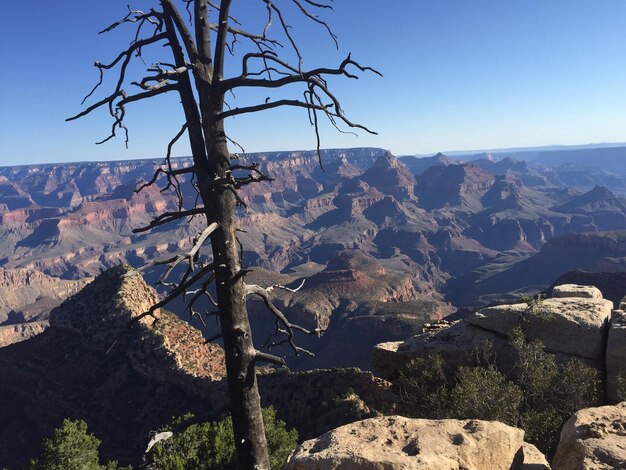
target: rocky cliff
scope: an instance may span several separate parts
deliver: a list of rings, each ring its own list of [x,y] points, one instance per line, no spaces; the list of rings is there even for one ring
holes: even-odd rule
[[[222,348],[215,344],[206,344],[200,332],[166,311],[156,311],[156,320],[150,317],[132,321],[156,301],[156,293],[130,268],[119,266],[105,272],[51,312],[49,329],[29,339],[0,348],[0,449],[0,466],[19,467],[37,452],[39,442],[66,418],[85,419],[91,431],[103,440],[102,453],[105,459],[117,459],[125,463],[136,463],[140,460],[151,430],[157,429],[173,417],[190,412],[218,420],[228,408]],[[387,382],[355,369],[298,373],[270,372],[259,379],[264,406],[274,405],[280,417],[299,430],[303,437],[313,437],[312,432],[325,432],[335,426],[390,409],[394,399]]]
[[[92,280],[88,278],[74,281],[70,280],[64,280],[48,276],[37,271],[25,269],[8,269],[0,268],[0,288],[2,292],[0,299],[0,326],[3,322],[12,323],[21,323],[37,319],[45,319],[52,308],[61,303],[64,299],[77,292]]]

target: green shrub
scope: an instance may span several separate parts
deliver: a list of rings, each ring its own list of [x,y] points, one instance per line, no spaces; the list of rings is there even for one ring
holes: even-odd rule
[[[195,424],[188,427],[168,440],[157,444],[152,449],[148,458],[150,467],[158,470],[237,469],[231,417],[230,416],[221,421]],[[281,420],[277,419],[273,408],[266,408],[262,410],[268,447],[271,469],[276,470],[281,468],[291,452],[297,445],[298,435],[296,430],[287,431],[285,423]],[[186,415],[172,421],[172,427],[189,419],[192,415]]]
[[[466,361],[474,367],[461,367],[451,376],[441,355],[414,359],[407,364],[400,373],[397,385],[401,396],[403,411],[408,416],[427,418],[447,418],[496,420],[523,428],[526,432],[526,440],[551,456],[558,441],[561,425],[577,410],[599,404],[600,373],[576,358],[559,367],[554,356],[545,352],[540,341],[526,341],[521,328],[515,328],[510,342],[516,351],[517,359],[508,379],[496,369],[494,355],[489,344],[484,344],[468,354]],[[626,380],[621,379],[622,393],[626,393]]]
[[[402,399],[403,411],[406,416],[435,419],[442,419],[450,416],[450,390],[451,386],[448,380],[443,357],[439,353],[427,358],[417,358],[410,361],[400,372],[398,382],[400,394]]]
[[[280,470],[292,451],[296,448],[298,440],[298,434],[295,429],[287,430],[285,422],[276,418],[274,409],[271,407],[263,409],[263,418],[264,422],[269,454],[270,464],[272,470]]]
[[[116,462],[110,462],[105,466],[100,465],[98,451],[101,441],[91,434],[87,434],[87,425],[83,420],[73,421],[65,418],[61,427],[54,430],[52,437],[44,439],[42,443],[42,453],[39,458],[32,461],[28,468],[32,470],[112,470],[121,469]]]
[[[519,410],[522,399],[522,391],[518,386],[508,380],[493,367],[460,367],[458,373],[457,382],[450,394],[453,416],[460,419],[472,419],[495,420],[515,426],[519,418]]]
[[[570,359],[563,367],[562,371],[556,380],[554,396],[556,400],[555,404],[558,409],[567,417],[579,410],[588,407],[600,405],[601,376],[598,370],[587,365],[578,359]]]
[[[524,400],[526,405],[531,406],[538,406],[550,399],[554,389],[553,388],[559,374],[559,370],[553,355],[546,354],[543,350],[543,344],[539,341],[534,341],[526,343],[520,329],[517,327],[513,334],[512,343],[517,352],[517,360],[514,367],[513,375],[516,381],[524,391]]]
[[[563,414],[554,408],[536,409],[531,408],[523,412],[520,418],[519,426],[525,431],[524,440],[534,445],[546,455],[553,455],[559,442],[559,436],[561,427],[564,421]]]
[[[514,372],[515,380],[523,390],[523,413],[519,424],[526,432],[526,440],[548,455],[552,455],[557,445],[561,426],[574,412],[587,407],[597,405],[599,401],[600,374],[597,370],[584,364],[578,359],[571,359],[559,368],[553,355],[546,353],[543,349],[543,344],[539,341],[526,342],[520,329],[513,334],[512,343],[518,354]]]

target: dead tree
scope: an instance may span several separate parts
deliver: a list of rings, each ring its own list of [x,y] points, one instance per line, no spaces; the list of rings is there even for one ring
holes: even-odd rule
[[[284,365],[283,359],[254,349],[246,307],[246,298],[259,296],[276,319],[276,333],[284,336],[272,344],[289,343],[297,353],[306,352],[294,343],[294,332],[312,332],[292,323],[271,301],[272,290],[283,286],[262,287],[245,283],[246,270],[242,269],[236,234],[236,205],[246,206],[237,191],[245,185],[272,180],[258,164],[243,161],[229,151],[228,143],[236,144],[225,132],[225,120],[230,117],[282,107],[301,108],[307,111],[317,139],[318,156],[320,147],[319,118],[327,117],[333,125],[371,131],[347,118],[336,96],[331,92],[327,79],[333,75],[355,79],[360,72],[378,71],[362,66],[349,55],[335,67],[303,70],[301,52],[289,23],[289,13],[301,15],[326,31],[336,44],[336,38],[330,27],[318,14],[333,8],[323,0],[256,0],[245,4],[245,8],[260,5],[265,16],[258,32],[231,16],[231,0],[178,0],[165,0],[160,0],[155,8],[145,11],[130,9],[123,18],[104,29],[102,33],[129,25],[134,28],[132,43],[109,63],[95,62],[101,79],[84,100],[91,97],[102,83],[104,72],[115,69],[117,81],[112,92],[68,120],[80,118],[100,108],[106,108],[112,117],[111,133],[99,143],[106,142],[121,132],[128,143],[128,130],[124,123],[127,105],[171,92],[178,93],[186,121],[168,145],[164,163],[139,190],[163,180],[178,198],[178,210],[161,214],[136,232],[147,231],[161,225],[201,215],[206,219],[205,228],[196,236],[190,252],[148,264],[168,266],[160,281],[170,289],[165,298],[143,315],[150,315],[178,296],[189,295],[187,307],[192,315],[202,315],[194,308],[199,298],[207,297],[215,308],[209,313],[218,315],[225,353],[229,394],[238,462],[245,469],[269,468],[255,369],[255,364],[261,361]],[[264,99],[249,106],[229,107],[226,98],[242,89],[277,90],[296,87],[300,90],[296,98]],[[127,76],[129,64],[146,50],[163,45],[159,56],[167,53],[167,58],[147,67],[147,75],[129,83]],[[193,158],[192,167],[173,169],[170,158],[173,145],[187,133]],[[195,207],[184,207],[180,177],[192,181],[191,187],[199,194]],[[239,73],[226,77],[224,71],[227,60],[234,61]],[[174,282],[169,279],[177,266],[184,266],[184,274]],[[203,258],[198,255],[210,241],[211,253]]]

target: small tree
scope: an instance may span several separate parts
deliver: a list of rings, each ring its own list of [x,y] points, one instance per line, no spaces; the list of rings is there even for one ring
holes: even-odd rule
[[[195,470],[199,468],[221,470],[236,469],[235,446],[232,431],[232,419],[229,417],[221,421],[193,424],[180,433],[163,443],[158,443],[152,448],[148,457],[149,462],[148,467],[160,470]],[[298,434],[295,429],[287,431],[285,422],[276,418],[274,409],[270,407],[262,410],[264,424],[268,445],[270,466],[272,470],[279,470],[286,461],[289,455],[297,445]],[[191,417],[188,415],[172,422],[173,427]]]
[[[42,455],[37,459],[32,461],[28,469],[32,470],[123,470],[114,462],[110,462],[105,466],[100,465],[98,451],[101,441],[91,434],[87,434],[87,425],[83,420],[73,421],[65,418],[62,425],[54,431],[52,437],[44,439],[42,446]]]
[[[200,298],[207,296],[215,308],[210,314],[218,315],[224,345],[228,385],[236,447],[240,468],[265,469],[269,467],[255,368],[259,360],[284,365],[282,358],[254,349],[245,300],[251,296],[259,296],[275,317],[276,332],[285,336],[269,345],[288,343],[297,353],[306,352],[293,341],[294,332],[313,333],[293,323],[271,302],[272,290],[283,286],[262,287],[245,283],[246,270],[242,268],[236,231],[235,205],[246,206],[237,192],[242,186],[271,179],[257,163],[240,160],[228,150],[228,143],[233,141],[226,133],[225,120],[232,117],[282,107],[301,108],[306,110],[316,135],[318,154],[320,146],[318,119],[325,115],[335,127],[340,123],[372,132],[347,118],[336,96],[332,93],[327,78],[337,76],[356,79],[355,72],[375,71],[356,62],[349,55],[336,67],[324,67],[308,70],[302,69],[302,56],[292,29],[288,24],[289,10],[322,27],[336,44],[336,37],[329,26],[317,13],[332,10],[332,5],[320,0],[259,0],[239,3],[248,9],[260,6],[266,17],[257,27],[244,25],[231,15],[232,0],[180,0],[187,12],[187,21],[173,0],[159,0],[160,9],[130,10],[126,16],[102,31],[107,32],[128,24],[136,26],[136,30],[131,45],[108,64],[95,63],[101,79],[85,99],[91,96],[102,82],[103,72],[118,67],[118,80],[112,92],[68,120],[78,119],[101,107],[107,108],[113,120],[111,133],[101,143],[113,138],[120,129],[129,139],[124,119],[129,104],[171,92],[178,93],[185,116],[181,129],[169,143],[164,164],[155,173],[153,179],[138,189],[152,185],[161,177],[178,198],[178,210],[160,214],[150,224],[134,231],[144,232],[164,224],[196,216],[205,218],[204,229],[194,238],[193,247],[188,253],[148,264],[145,268],[161,264],[169,266],[160,281],[172,287],[166,297],[145,313],[152,316],[156,310],[198,285],[187,304],[190,315],[202,317],[194,307]],[[128,67],[133,57],[141,57],[143,50],[156,45],[165,46],[168,57],[148,67],[148,75],[130,83],[138,92],[126,92]],[[187,168],[173,168],[170,158],[172,147],[186,133],[189,139],[194,164]],[[231,94],[245,89],[264,90],[260,101],[249,106],[229,107],[226,101]],[[185,208],[180,176],[193,180],[192,189],[197,192],[197,205]],[[287,90],[299,88],[299,94],[277,99],[265,98],[272,90]],[[171,283],[167,278],[180,263],[186,266],[181,278]],[[238,59],[232,66],[240,71],[227,78],[225,65],[229,57]],[[211,244],[211,258],[200,258],[202,247],[209,239]]]

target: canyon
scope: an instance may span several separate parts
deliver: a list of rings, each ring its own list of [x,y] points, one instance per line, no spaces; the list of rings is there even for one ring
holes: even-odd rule
[[[241,161],[256,162],[275,180],[248,186],[239,191],[248,208],[240,212],[239,227],[246,232],[240,234],[246,264],[284,273],[310,268],[313,262],[325,267],[333,254],[352,249],[372,260],[393,260],[405,270],[419,294],[441,301],[446,294],[449,281],[496,262],[511,264],[539,251],[547,241],[566,234],[626,229],[626,200],[619,195],[626,187],[626,176],[564,164],[556,167],[538,166],[508,158],[496,161],[488,154],[466,161],[455,161],[441,154],[431,158],[395,157],[386,150],[371,148],[322,150],[323,171],[316,152],[282,152],[244,155]],[[152,216],[175,207],[174,190],[151,187],[135,192],[142,182],[149,180],[161,162],[157,159],[0,167],[0,268],[24,269],[66,280],[85,279],[122,261],[136,267],[150,259],[188,248],[198,221],[160,228],[147,234],[132,234],[132,229],[145,225]],[[192,190],[184,192],[184,207],[192,207],[197,194]],[[190,158],[174,159],[173,168],[190,166]]]
[[[445,323],[441,319],[468,316],[464,309],[501,302],[516,303],[523,296],[566,282],[600,286],[605,298],[618,302],[626,291],[626,223],[625,174],[562,163],[558,165],[481,155],[459,160],[442,154],[422,159],[395,156],[380,148],[322,150],[323,171],[316,152],[279,152],[240,156],[243,162],[257,162],[274,180],[244,187],[239,194],[247,207],[238,209],[238,225],[247,283],[267,286],[279,284],[299,290],[274,289],[273,302],[294,322],[325,333],[296,336],[297,344],[316,355],[296,355],[287,345],[271,351],[285,359],[290,370],[266,369],[259,379],[265,405],[275,405],[280,416],[306,440],[354,420],[391,412],[397,400],[387,382],[370,374],[372,352],[377,344],[399,342]],[[137,234],[132,231],[163,211],[176,210],[176,195],[172,188],[149,187],[137,192],[159,166],[159,159],[0,167],[0,375],[0,415],[4,424],[0,441],[13,443],[2,448],[0,465],[20,462],[64,417],[83,417],[104,440],[103,455],[132,463],[145,444],[143,437],[175,415],[190,412],[219,416],[227,406],[221,345],[202,341],[218,332],[216,322],[191,320],[182,299],[169,304],[155,324],[148,319],[129,329],[128,321],[147,310],[165,291],[149,289],[163,271],[157,267],[142,272],[144,280],[132,269],[190,248],[202,221],[195,219]],[[261,301],[250,301],[249,310],[256,346],[264,345],[276,329]],[[193,207],[196,194],[183,180],[183,207]],[[176,169],[191,165],[188,157],[173,160]]]

